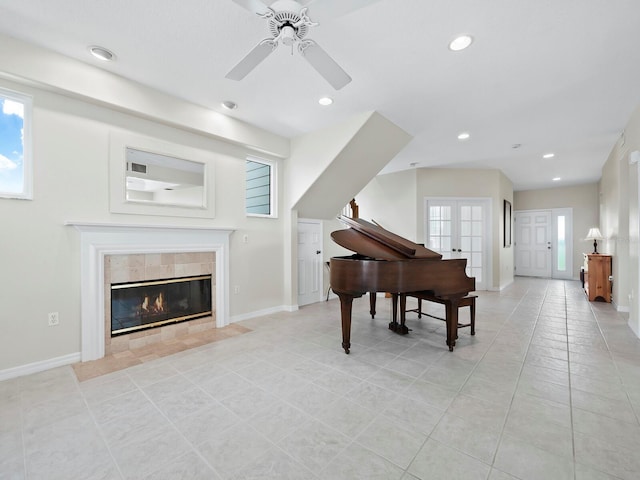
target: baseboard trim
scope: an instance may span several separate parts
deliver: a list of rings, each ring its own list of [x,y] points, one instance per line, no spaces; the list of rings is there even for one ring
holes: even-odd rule
[[[0,371],[0,381],[2,381],[28,375],[51,369],[76,363],[81,361],[81,353],[79,352],[74,353],[50,359],[19,366],[3,370]]]
[[[262,316],[280,312],[285,311],[294,311],[298,309],[297,305],[293,306],[288,306],[281,305],[281,306],[260,310],[244,314],[232,316],[230,319],[230,323],[234,323]]]

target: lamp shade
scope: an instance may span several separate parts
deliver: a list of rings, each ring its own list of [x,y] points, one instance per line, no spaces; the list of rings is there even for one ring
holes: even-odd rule
[[[585,240],[601,240],[604,238],[601,233],[598,227],[591,227],[587,235]]]

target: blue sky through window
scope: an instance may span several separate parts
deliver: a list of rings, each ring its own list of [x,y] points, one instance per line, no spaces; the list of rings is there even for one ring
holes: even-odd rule
[[[24,104],[4,97],[0,93],[0,103],[1,107],[0,116],[0,193],[22,193],[24,190],[24,151],[23,142],[24,120]]]

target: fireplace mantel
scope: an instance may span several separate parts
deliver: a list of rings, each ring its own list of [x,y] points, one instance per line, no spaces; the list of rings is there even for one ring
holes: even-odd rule
[[[104,357],[105,348],[104,341],[104,255],[117,254],[212,251],[216,253],[216,327],[223,327],[229,323],[229,238],[235,229],[197,226],[177,226],[66,221],[65,225],[75,227],[80,233],[81,299],[81,357],[83,362]]]
[[[184,230],[197,231],[206,231],[223,233],[228,235],[234,232],[235,228],[227,228],[203,226],[168,225],[152,224],[135,224],[103,222],[69,221],[65,221],[63,225],[76,227],[78,230],[87,232],[96,231],[114,231],[122,229],[143,230],[171,230],[180,231]]]

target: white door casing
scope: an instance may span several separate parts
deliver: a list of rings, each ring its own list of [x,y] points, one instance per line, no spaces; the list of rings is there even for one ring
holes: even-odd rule
[[[301,306],[317,302],[323,300],[322,275],[322,223],[317,220],[305,220],[298,220],[298,256],[297,260],[298,268],[298,305]]]

